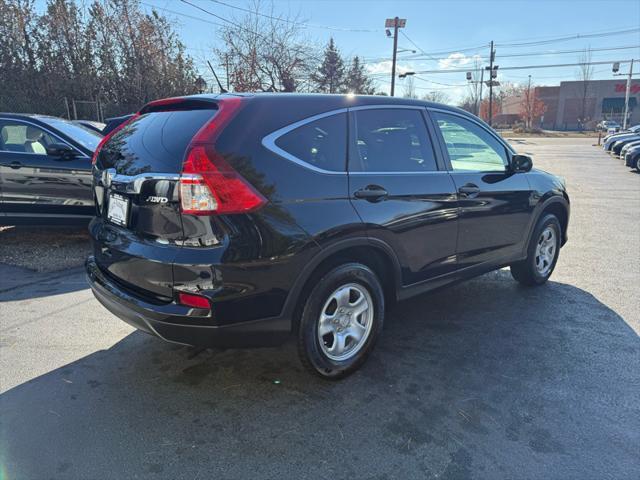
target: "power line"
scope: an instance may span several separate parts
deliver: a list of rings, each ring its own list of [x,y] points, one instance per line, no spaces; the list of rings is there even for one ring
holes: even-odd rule
[[[509,53],[497,55],[497,57],[502,58],[523,57],[544,56],[563,55],[577,53],[583,53],[585,49],[576,49],[574,50],[553,51],[535,52]],[[408,56],[401,57],[397,60],[410,61],[421,61],[432,60],[436,61],[447,60],[452,60],[451,57],[430,57],[426,59],[418,55],[410,55]],[[640,49],[640,45],[633,45],[631,46],[623,46],[587,49],[590,52],[594,52],[613,51],[631,49]],[[368,59],[362,63],[378,63],[381,61],[391,60],[387,58],[381,58],[379,59]],[[472,59],[485,60],[489,57],[481,56],[475,56],[471,57],[465,57]]]
[[[452,87],[465,87],[469,84],[465,83],[451,84],[437,82],[420,76],[414,75],[413,76],[413,77],[419,80],[431,83],[438,85]]]
[[[568,36],[560,37],[553,39],[529,42],[511,43],[497,43],[496,46],[505,47],[516,47],[548,44],[579,39],[592,38],[598,38],[621,35],[640,32],[640,28],[629,28],[631,29],[621,30],[599,33],[576,34]]]
[[[209,0],[211,2],[226,6],[230,8],[278,21],[291,24],[312,28],[324,29],[336,31],[353,32],[379,32],[382,30],[376,29],[367,29],[355,27],[339,27],[324,25],[306,23],[266,14],[256,11],[234,5],[217,0]]]
[[[206,23],[220,27],[224,27],[226,25],[215,22],[199,17],[194,16],[168,9],[168,8],[158,6],[142,1],[139,3],[153,9],[157,9],[162,11],[171,13],[171,14],[191,19]]]
[[[180,0],[180,1],[197,9],[205,13],[221,20],[242,30],[243,30],[260,37],[263,38],[265,37],[252,30],[248,29],[241,25],[231,20],[225,18],[210,11],[192,3],[187,0]]]
[[[432,59],[434,58],[432,57],[428,54],[420,47],[403,31],[401,31],[401,32],[408,41],[417,49],[424,55]]]
[[[497,43],[494,45],[502,47],[512,46],[518,48],[521,46],[526,46],[541,45],[579,39],[594,38],[598,38],[610,36],[623,35],[633,33],[640,32],[640,28],[632,28],[630,27],[623,30],[607,31],[602,31],[579,33],[558,37],[549,38],[532,42],[518,42],[516,39],[515,43]],[[454,53],[463,53],[487,48],[488,44],[472,47],[467,47],[440,51],[426,52],[413,42],[412,43],[425,55],[431,56],[444,55]]]
[[[533,65],[505,67],[500,67],[500,71],[511,70],[536,69],[543,68],[555,68],[586,65],[598,65],[618,63],[628,63],[632,60],[608,60],[610,61],[588,62],[557,64]],[[431,70],[417,71],[416,74],[431,74],[454,73],[461,73],[469,71],[479,71],[483,69],[470,69],[449,69]]]

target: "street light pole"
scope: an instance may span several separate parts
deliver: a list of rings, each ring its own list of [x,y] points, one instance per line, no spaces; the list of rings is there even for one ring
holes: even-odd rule
[[[481,78],[480,80],[478,102],[476,112],[476,116],[480,117],[480,112],[482,101],[483,85],[484,79],[483,81],[484,75],[484,69],[481,69]]]
[[[490,58],[489,73],[490,71],[489,80],[489,109],[488,124],[492,127],[492,116],[493,86],[493,66],[494,58],[495,54],[493,45],[494,45],[493,39],[490,44]]]
[[[395,85],[395,74],[396,68],[397,48],[398,26],[398,17],[394,17],[394,31],[393,48],[393,52],[391,80],[391,88],[390,95],[394,97]]]
[[[625,106],[623,122],[623,130],[626,130],[628,121],[628,113],[630,93],[631,83],[633,72],[633,58],[630,64],[629,73],[627,78],[625,98]]]
[[[401,19],[397,16],[391,19],[386,19],[385,24],[386,29],[393,27],[394,31],[393,36],[393,54],[392,61],[391,84],[390,95],[394,97],[395,89],[395,78],[396,66],[397,50],[397,46],[398,28],[404,28],[406,24],[406,19]],[[390,33],[387,29],[387,35]]]

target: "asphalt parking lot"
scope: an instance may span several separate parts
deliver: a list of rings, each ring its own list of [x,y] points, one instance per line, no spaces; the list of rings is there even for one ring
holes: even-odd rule
[[[519,287],[505,270],[399,304],[390,311],[380,344],[364,368],[343,382],[332,383],[309,376],[298,362],[293,343],[274,349],[205,351],[170,345],[134,330],[112,316],[94,300],[71,253],[60,254],[68,261],[53,271],[34,271],[34,265],[46,262],[46,252],[29,250],[30,234],[18,230],[0,233],[0,351],[0,479],[45,479],[165,478],[178,479],[292,478],[459,479],[640,479],[640,177],[583,138],[529,138],[511,141],[521,153],[533,154],[535,166],[566,177],[573,202],[568,241],[551,281],[537,290]],[[16,260],[15,245],[37,258],[36,262]],[[83,233],[61,232],[76,241]],[[8,234],[23,241],[5,242]]]

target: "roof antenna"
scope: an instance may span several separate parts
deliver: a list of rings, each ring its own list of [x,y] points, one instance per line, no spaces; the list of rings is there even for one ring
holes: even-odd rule
[[[220,89],[220,93],[228,93],[228,91],[224,88],[223,87],[217,75],[210,62],[210,61],[207,60],[207,62],[217,82]]]

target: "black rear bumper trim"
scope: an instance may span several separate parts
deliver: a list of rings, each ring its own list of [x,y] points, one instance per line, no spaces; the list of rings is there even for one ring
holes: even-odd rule
[[[189,322],[196,318],[202,318],[195,309],[172,303],[165,305],[158,305],[147,303],[140,299],[133,297],[107,278],[98,267],[93,257],[88,257],[86,264],[87,280],[97,300],[112,313],[127,323],[140,330],[158,337],[168,342],[205,347],[230,348],[258,347],[273,346],[283,343],[289,337],[291,330],[291,321],[286,318],[269,318],[236,323],[222,326],[208,325],[196,325]]]

